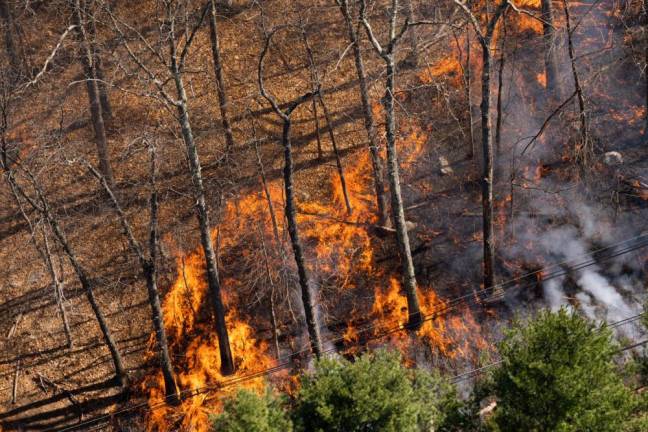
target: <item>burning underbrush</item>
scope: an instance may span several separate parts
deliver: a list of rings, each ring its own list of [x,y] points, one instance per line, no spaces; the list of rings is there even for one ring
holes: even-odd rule
[[[233,377],[221,377],[217,337],[205,304],[209,304],[203,254],[201,249],[176,257],[176,279],[163,300],[164,322],[181,391],[190,392],[208,387],[216,390],[185,399],[176,408],[165,404],[162,373],[147,376],[142,382],[141,389],[153,409],[147,416],[148,429],[152,431],[171,430],[176,427],[200,431],[208,429],[208,415],[218,411],[221,397],[234,388],[217,389],[223,383],[276,366],[290,358],[302,357],[308,346],[302,327],[301,305],[296,288],[295,270],[283,217],[283,190],[280,183],[260,184],[259,189],[229,202],[213,235],[221,268],[221,283],[228,314],[226,319],[237,372]],[[320,299],[323,334],[340,353],[352,354],[377,345],[388,344],[402,350],[409,362],[430,362],[441,359],[474,358],[489,345],[480,337],[479,326],[466,307],[451,318],[445,318],[445,302],[429,287],[420,288],[422,311],[428,317],[423,327],[415,334],[403,331],[407,318],[406,300],[392,264],[377,264],[376,251],[388,250],[394,239],[376,226],[371,163],[367,152],[363,152],[344,173],[353,211],[350,215],[345,207],[340,177],[334,173],[330,182],[332,200],[299,202],[298,221],[307,254],[311,282]],[[404,137],[399,142],[403,155],[403,167],[409,167],[425,149],[427,134],[413,123],[404,125]],[[291,387],[294,380],[287,371],[271,376],[272,381],[285,388]],[[264,377],[241,381],[240,385],[260,390],[264,387]],[[154,359],[154,339],[151,335],[149,358]]]

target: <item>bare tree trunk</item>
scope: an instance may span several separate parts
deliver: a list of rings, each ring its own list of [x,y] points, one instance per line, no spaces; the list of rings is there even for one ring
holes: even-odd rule
[[[368,87],[365,69],[360,46],[360,40],[356,31],[352,14],[349,8],[348,0],[336,0],[344,17],[349,40],[353,46],[354,57],[358,79],[358,86],[360,93],[364,120],[364,124],[369,140],[368,145],[371,157],[378,214],[378,225],[384,225],[388,223],[388,212],[385,191],[383,163],[379,149],[379,139],[377,130],[371,109]]]
[[[44,257],[46,261],[47,267],[54,285],[55,291],[55,297],[63,325],[65,334],[67,347],[72,348],[74,344],[73,343],[69,321],[64,303],[65,299],[61,280],[53,264],[51,250],[49,244],[48,235],[45,229],[43,227],[42,231],[44,250]]]
[[[493,164],[493,147],[491,131],[491,116],[490,112],[491,102],[490,85],[491,57],[490,38],[485,40],[482,49],[482,94],[481,111],[483,166],[483,172],[481,181],[483,216],[483,249],[484,261],[483,284],[486,289],[492,288],[495,284],[495,254],[493,220],[493,183],[494,179]]]
[[[501,138],[502,116],[502,100],[503,78],[505,63],[506,22],[503,22],[502,31],[499,68],[498,73],[498,81],[497,96],[496,109],[497,113],[495,137],[495,145],[498,156],[501,152]]]
[[[418,67],[419,61],[418,40],[418,36],[414,30],[410,30],[408,36],[410,47],[410,52],[407,58],[407,64],[413,68]],[[413,0],[403,0],[405,12],[406,17],[410,23],[414,21],[414,9],[412,4]]]
[[[470,142],[470,158],[473,159],[475,155],[475,136],[472,103],[472,83],[471,50],[470,29],[466,29],[466,67],[464,68],[466,92],[466,97],[468,105],[469,126]]]
[[[268,252],[266,246],[263,231],[261,225],[259,230],[263,255],[264,255],[265,269],[269,284],[271,288],[267,296],[268,296],[270,310],[271,326],[275,350],[277,360],[280,356],[280,350],[278,329],[275,311],[274,294],[275,296],[275,286],[270,267]]]
[[[28,216],[21,202],[20,197],[15,180],[8,177],[14,175],[8,172],[6,178],[15,201],[18,206],[21,216],[30,229],[31,235],[31,241],[47,268],[55,290],[55,298],[63,324],[67,347],[72,349],[73,343],[68,317],[65,309],[62,286],[59,277],[52,260],[47,231],[44,226],[41,226],[41,232],[43,240],[43,247],[38,243],[36,230]]]
[[[328,133],[334,152],[335,159],[346,208],[349,215],[353,213],[346,185],[346,181],[342,164],[338,149],[336,140],[330,116],[321,91],[319,91],[317,96],[312,99],[315,116],[317,132],[318,150],[320,159],[322,155],[319,119],[317,113],[317,105],[318,99],[322,106],[327,126]],[[317,71],[313,52],[305,30],[302,26],[302,35],[310,65],[311,79],[313,86],[313,91],[317,91],[322,86]]]
[[[579,111],[580,135],[581,143],[575,150],[575,158],[586,165],[588,161],[590,152],[586,113],[585,108],[585,100],[576,66],[573,42],[570,13],[566,0],[563,0],[563,8],[565,16],[568,47],[568,52],[577,98]]]
[[[89,41],[93,57],[94,74],[97,80],[97,84],[102,111],[103,118],[107,121],[110,121],[112,117],[112,109],[109,98],[108,91],[108,87],[103,70],[103,64],[100,50],[98,46],[97,39],[96,20],[94,14],[94,9],[90,7],[90,4],[86,4],[86,15],[88,18],[88,23]]]
[[[56,217],[51,211],[47,200],[39,184],[31,173],[27,172],[35,191],[36,191],[40,205],[33,199],[26,194],[15,182],[12,177],[8,177],[10,181],[14,182],[14,186],[19,193],[24,197],[35,210],[42,214],[51,227],[54,234],[61,245],[69,260],[84,290],[99,325],[106,344],[110,352],[115,370],[117,383],[125,389],[128,385],[128,378],[120,352],[109,328],[106,320],[96,300],[94,293],[94,285],[88,275],[87,271],[79,261],[63,230],[60,226]]]
[[[173,367],[169,351],[157,284],[158,217],[158,201],[155,183],[156,171],[156,165],[154,149],[151,149],[151,167],[150,171],[151,183],[148,256],[144,252],[143,248],[135,236],[126,216],[113,192],[104,177],[90,165],[88,165],[93,175],[97,177],[110,200],[119,218],[122,229],[128,241],[130,247],[137,256],[141,269],[146,281],[149,303],[151,307],[152,317],[158,348],[159,361],[164,380],[166,399],[171,405],[181,402],[173,372]]]
[[[226,152],[228,153],[234,146],[234,141],[233,134],[229,118],[228,107],[228,100],[225,88],[225,84],[222,72],[222,62],[219,45],[217,19],[216,0],[209,0],[211,12],[209,21],[212,56],[214,67],[221,116],[221,120],[226,140]]]
[[[406,222],[401,191],[396,142],[396,124],[394,108],[395,68],[393,56],[389,55],[387,62],[387,81],[384,102],[386,120],[387,150],[387,173],[390,185],[392,216],[400,252],[405,292],[407,297],[409,317],[409,325],[413,328],[419,328],[422,324],[422,317],[417,292],[417,284]]]
[[[225,309],[222,301],[220,284],[215,253],[212,242],[209,216],[207,207],[199,157],[193,136],[187,108],[187,98],[180,70],[177,63],[177,56],[175,52],[175,38],[170,38],[169,42],[171,53],[171,70],[175,84],[178,100],[176,106],[183,139],[189,160],[196,204],[196,209],[200,228],[201,242],[205,256],[209,290],[215,317],[221,363],[221,374],[230,375],[235,372],[235,367],[229,341],[225,318]]]
[[[404,288],[407,298],[409,319],[408,328],[417,329],[421,327],[423,323],[417,291],[417,284],[407,228],[401,191],[397,149],[396,144],[396,115],[394,107],[396,68],[394,57],[397,42],[404,34],[408,27],[403,28],[397,33],[396,27],[398,8],[398,0],[392,0],[388,43],[386,48],[382,47],[376,38],[365,15],[366,1],[362,0],[360,12],[362,23],[373,46],[385,63],[386,69],[386,77],[385,94],[383,102],[385,112],[387,151],[387,172],[390,188],[392,220],[394,224],[400,254],[403,276]]]
[[[323,152],[321,140],[321,130],[320,126],[318,110],[317,106],[317,102],[314,97],[312,100],[312,110],[315,127],[317,146],[317,159],[321,161],[323,158]]]
[[[11,69],[11,75],[10,82],[15,83],[19,79],[21,72],[21,61],[14,37],[14,28],[13,17],[7,0],[0,0],[0,17],[4,24],[4,36],[5,48],[8,56]]]
[[[328,109],[324,100],[324,98],[320,93],[319,100],[322,106],[327,126],[328,133],[330,138],[335,158],[338,174],[347,212],[350,216],[352,214],[353,210],[350,200],[345,178],[344,171],[337,145],[337,143]]]
[[[285,211],[291,243],[297,267],[305,316],[313,353],[319,358],[322,352],[322,345],[320,331],[317,321],[313,295],[308,276],[301,242],[298,229],[296,214],[293,179],[293,165],[291,141],[290,137],[291,123],[290,116],[284,119],[282,139],[282,143],[284,150],[284,167],[283,172],[286,200],[285,207]]]
[[[114,190],[115,184],[112,169],[110,162],[105,126],[99,92],[93,65],[93,54],[89,44],[83,18],[83,7],[80,0],[75,0],[73,15],[80,46],[80,57],[86,80],[86,88],[90,104],[90,109],[93,126],[95,133],[95,142],[98,154],[100,171]]]
[[[322,352],[322,343],[320,329],[317,320],[317,312],[315,306],[315,300],[310,285],[297,223],[293,178],[293,164],[291,140],[291,114],[298,107],[310,99],[317,96],[319,88],[314,92],[308,92],[289,104],[283,111],[274,97],[266,91],[263,81],[263,62],[268,51],[272,37],[278,29],[274,29],[266,38],[264,47],[259,59],[258,68],[258,84],[261,95],[270,103],[274,111],[283,121],[282,144],[284,151],[284,165],[283,174],[285,197],[285,215],[298,274],[302,301],[312,352],[319,358]]]
[[[256,138],[256,129],[254,125],[254,119],[252,125],[254,137],[254,145],[261,183],[268,206],[275,240],[279,249],[283,254],[283,246],[279,232],[277,219],[271,195],[268,186],[265,171],[259,150]]]
[[[547,84],[546,89],[549,94],[556,93],[558,98],[560,99],[560,87],[559,89],[557,62],[554,44],[555,40],[554,20],[552,0],[541,0],[541,15],[543,22],[543,33],[545,45],[545,62],[546,82]]]

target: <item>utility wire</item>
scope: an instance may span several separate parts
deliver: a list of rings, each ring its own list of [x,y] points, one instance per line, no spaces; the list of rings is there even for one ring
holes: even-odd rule
[[[580,270],[595,265],[599,262],[632,252],[648,246],[648,234],[644,233],[611,245],[601,248],[582,255],[576,258],[591,256],[591,259],[571,265],[575,258],[563,261],[523,275],[498,284],[491,288],[483,288],[469,294],[457,297],[445,302],[439,302],[440,309],[436,309],[427,315],[423,315],[422,322],[431,321],[463,304],[471,301],[475,302],[477,294],[495,292],[488,300],[489,302],[503,297],[506,292],[514,287],[524,287],[537,284],[537,280],[520,285],[516,281],[527,280],[542,274],[542,281],[564,276],[570,272]],[[181,400],[191,398],[213,391],[233,386],[259,377],[271,375],[287,368],[292,365],[292,359],[303,354],[307,356],[311,356],[310,349],[306,348],[281,358],[277,361],[285,360],[272,367],[231,379],[217,384],[179,392]],[[58,432],[65,432],[91,425],[108,420],[114,417],[137,409],[146,408],[145,412],[150,412],[168,404],[166,396],[161,402],[151,405],[146,402],[138,403],[98,417],[58,430]],[[395,333],[408,329],[406,325],[398,325],[377,335],[370,335],[360,342],[350,344],[347,348],[364,345],[371,340],[380,339]],[[325,345],[343,341],[344,337],[337,337],[324,341]],[[366,333],[378,325],[372,324],[359,330],[358,334]],[[338,350],[333,346],[321,352],[327,354]],[[475,372],[469,371],[452,378],[462,380],[463,376]],[[484,370],[501,362],[496,362],[475,370]],[[625,322],[639,318],[642,314],[621,320]],[[593,257],[609,250],[613,252],[609,255]],[[614,250],[623,244],[628,245],[623,248]],[[545,273],[551,269],[556,269],[550,273]],[[618,323],[611,323],[610,327]]]

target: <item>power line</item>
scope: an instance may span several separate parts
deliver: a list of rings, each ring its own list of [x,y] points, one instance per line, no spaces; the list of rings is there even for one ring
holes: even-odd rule
[[[428,314],[423,316],[421,321],[425,322],[433,320],[465,303],[476,301],[475,297],[482,293],[496,292],[487,300],[491,301],[502,298],[507,291],[516,286],[522,288],[538,282],[537,280],[520,285],[516,281],[527,280],[542,274],[542,281],[564,276],[573,271],[581,270],[606,260],[638,250],[648,245],[648,234],[642,234],[631,238],[549,266],[523,275],[498,284],[491,288],[483,288],[466,295],[456,297],[448,301],[436,303],[442,308],[433,310]],[[272,367],[238,377],[217,384],[178,392],[182,399],[192,398],[212,391],[229,387],[264,376],[268,376],[285,369],[292,365],[292,359],[301,355],[311,356],[310,348],[304,348],[287,356],[278,358],[277,361],[285,360]],[[107,420],[119,415],[148,406],[146,413],[167,405],[167,396],[161,401],[150,406],[147,402],[139,403],[59,430],[59,432],[68,431]],[[381,339],[392,334],[408,329],[406,325],[398,325],[379,334],[366,337],[362,342],[349,344],[348,348],[363,345],[372,340]],[[336,337],[324,341],[325,345],[343,341],[345,337]],[[359,335],[375,328],[378,324],[371,324],[359,330]],[[591,256],[591,259],[571,265],[576,259]],[[333,346],[321,352],[327,354],[338,350]],[[593,256],[612,249],[612,254],[604,256]],[[639,315],[621,320],[625,323],[632,319],[638,319]],[[478,369],[485,369],[499,363],[495,362]],[[630,244],[616,251],[615,248],[625,244]],[[545,274],[548,269],[558,269],[551,273]],[[459,377],[474,371],[469,371],[453,378]]]

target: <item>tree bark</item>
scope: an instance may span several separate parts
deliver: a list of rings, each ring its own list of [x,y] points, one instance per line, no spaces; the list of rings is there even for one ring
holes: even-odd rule
[[[410,53],[407,58],[407,62],[410,67],[414,68],[418,67],[419,63],[418,36],[414,30],[409,30],[408,36],[410,47]],[[413,0],[403,0],[405,12],[406,17],[410,23],[414,21],[414,9],[412,3]]]
[[[558,70],[555,49],[554,45],[555,41],[554,20],[552,0],[541,0],[541,17],[543,21],[543,33],[545,45],[545,54],[544,58],[545,64],[546,82],[547,84],[546,89],[549,94],[556,93],[557,99],[561,99],[558,77]]]
[[[215,253],[211,236],[210,221],[206,202],[200,162],[191,127],[187,105],[187,97],[182,78],[177,62],[177,54],[175,50],[175,38],[168,38],[171,52],[171,71],[175,84],[178,100],[176,106],[181,132],[188,156],[194,191],[194,198],[196,202],[196,210],[200,228],[201,242],[205,256],[208,284],[216,323],[216,327],[219,343],[219,350],[221,362],[221,373],[226,376],[235,373],[235,367],[231,350],[225,318],[225,308],[222,301],[220,284]]]
[[[100,50],[97,41],[96,20],[89,4],[86,4],[86,15],[88,18],[88,30],[90,38],[89,44],[90,43],[93,59],[94,74],[97,80],[97,84],[102,111],[103,116],[105,121],[110,121],[112,117],[112,109],[108,93],[108,87],[103,70],[103,64]]]
[[[284,121],[282,139],[282,143],[284,150],[284,166],[283,173],[286,199],[285,208],[289,234],[298,272],[302,300],[305,316],[313,353],[319,358],[322,352],[322,345],[320,331],[316,318],[316,313],[313,296],[309,280],[297,223],[293,179],[293,165],[291,141],[290,137],[291,125],[290,117],[286,117]]]
[[[222,126],[225,134],[226,142],[226,152],[228,153],[234,146],[234,141],[233,134],[229,118],[228,107],[228,100],[225,88],[225,84],[222,72],[222,61],[219,44],[217,19],[216,0],[209,0],[211,12],[209,22],[212,57],[214,65],[214,69],[220,109]]]
[[[566,0],[562,0],[566,23],[566,27],[568,47],[568,52],[575,89],[577,97],[579,112],[580,136],[581,142],[575,150],[575,158],[584,164],[588,163],[590,153],[587,122],[585,107],[585,100],[576,66],[576,61],[574,52],[570,12]]]
[[[60,313],[66,338],[67,348],[73,348],[73,342],[68,318],[63,301],[63,291],[61,281],[52,260],[46,227],[41,226],[41,232],[43,240],[43,246],[40,245],[37,239],[37,232],[22,204],[20,199],[20,195],[13,178],[8,177],[13,173],[7,173],[6,179],[18,208],[23,219],[30,229],[31,235],[31,241],[47,268],[55,290],[55,299]],[[5,166],[6,168],[6,161],[4,161]]]
[[[495,265],[494,260],[495,254],[493,220],[493,183],[494,179],[493,164],[493,147],[491,131],[491,116],[490,112],[491,102],[490,86],[491,56],[490,37],[484,41],[482,49],[482,90],[481,113],[483,165],[483,170],[481,182],[483,215],[483,247],[484,263],[483,282],[484,288],[488,290],[495,285]]]
[[[386,120],[387,152],[388,177],[390,185],[392,216],[400,252],[404,286],[407,299],[409,315],[409,326],[416,329],[422,325],[422,317],[417,292],[417,284],[406,223],[401,192],[397,150],[395,140],[396,124],[394,105],[395,76],[396,72],[393,54],[386,57],[387,81],[384,99],[384,104]]]
[[[21,72],[21,61],[16,43],[14,39],[14,28],[13,17],[7,0],[0,0],[0,17],[4,23],[4,39],[6,52],[9,58],[10,70],[10,82],[15,84],[19,79]]]
[[[337,0],[339,7],[344,18],[350,43],[352,44],[360,94],[365,128],[369,139],[368,146],[371,158],[374,184],[378,214],[378,225],[384,225],[388,223],[388,212],[385,191],[383,162],[379,150],[379,139],[377,130],[371,109],[366,73],[360,45],[360,41],[354,25],[354,21],[349,8],[348,0]]]
[[[94,60],[92,51],[87,36],[83,18],[83,6],[80,0],[76,0],[74,5],[73,16],[80,47],[80,57],[85,77],[87,94],[89,100],[91,117],[95,134],[95,142],[98,154],[100,171],[114,190],[115,184],[112,169],[110,162],[105,126],[99,92],[93,65]]]
[[[327,105],[325,103],[324,98],[320,93],[319,100],[322,106],[326,122],[327,122],[327,129],[335,157],[338,174],[347,212],[350,216],[353,212],[353,210],[346,184],[346,179],[344,174],[344,170],[338,148],[332,124]]]
[[[387,165],[390,188],[392,220],[395,228],[401,261],[403,277],[403,283],[408,305],[408,327],[414,330],[419,329],[423,323],[423,319],[418,298],[416,278],[407,228],[401,191],[397,149],[396,144],[396,115],[394,107],[396,68],[394,57],[397,44],[407,29],[407,25],[398,32],[396,28],[398,9],[398,0],[392,0],[388,43],[386,48],[382,47],[376,38],[365,15],[366,1],[362,0],[360,13],[362,23],[373,46],[385,63],[386,69],[386,77],[385,94],[383,102],[385,112],[387,151]]]
[[[301,297],[307,329],[313,354],[319,359],[323,351],[320,330],[317,320],[317,312],[315,306],[315,301],[310,284],[304,257],[302,244],[299,235],[296,213],[293,178],[293,164],[291,140],[291,115],[294,110],[310,99],[316,97],[319,92],[319,88],[315,91],[306,93],[291,103],[283,111],[279,106],[275,98],[266,91],[263,81],[263,74],[264,60],[270,46],[271,39],[278,29],[274,29],[266,38],[265,44],[259,59],[258,68],[258,85],[260,93],[271,105],[274,111],[283,120],[282,144],[284,151],[284,163],[283,174],[285,197],[285,215],[297,270],[301,293]]]
[[[124,212],[105,178],[90,165],[91,172],[97,177],[110,200],[119,218],[122,230],[128,241],[130,247],[137,256],[146,284],[158,349],[159,361],[165,385],[166,400],[173,405],[181,402],[173,372],[173,368],[168,346],[168,342],[164,326],[163,312],[162,312],[157,284],[158,217],[158,205],[157,192],[155,186],[155,157],[154,150],[152,150],[151,163],[151,184],[149,230],[148,256],[146,256],[140,243],[136,238]]]

